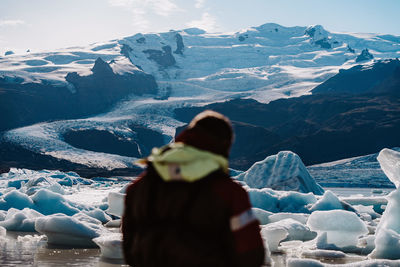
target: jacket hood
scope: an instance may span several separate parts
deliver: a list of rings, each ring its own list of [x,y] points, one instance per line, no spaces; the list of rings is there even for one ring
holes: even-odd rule
[[[162,147],[153,149],[151,155],[138,163],[151,162],[157,172],[164,181],[178,181],[195,182],[205,177],[209,174],[219,169],[223,170],[224,172],[228,173],[228,160],[224,157],[208,151],[202,150],[180,142],[176,142]]]

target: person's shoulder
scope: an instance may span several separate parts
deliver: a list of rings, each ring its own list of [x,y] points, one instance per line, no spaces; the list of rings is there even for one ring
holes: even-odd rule
[[[226,202],[230,204],[231,205],[234,203],[243,201],[247,201],[248,197],[246,190],[244,189],[240,183],[230,177],[230,176],[226,174],[224,175],[219,177],[219,179],[215,179],[214,181],[213,188],[215,193]]]
[[[147,173],[147,172],[145,169],[139,176],[133,180],[132,181],[129,185],[126,190],[126,194],[128,195],[132,193],[136,188],[140,186],[141,183],[143,183],[143,179],[146,177]]]
[[[222,188],[225,190],[223,191],[228,191],[240,193],[246,193],[245,189],[242,186],[239,182],[231,178],[229,175],[225,174],[219,177],[219,179],[216,179],[215,182],[215,186],[218,188]]]

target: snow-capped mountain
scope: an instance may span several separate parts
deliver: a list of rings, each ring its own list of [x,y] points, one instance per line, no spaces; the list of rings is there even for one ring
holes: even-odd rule
[[[330,33],[319,25],[307,27],[285,27],[271,23],[230,34],[209,34],[198,29],[189,29],[156,34],[139,34],[119,40],[115,40],[100,44],[93,44],[87,47],[74,47],[53,52],[29,53],[22,55],[11,55],[0,58],[0,75],[10,82],[17,80],[25,82],[44,82],[56,85],[72,86],[65,78],[68,73],[75,72],[81,75],[89,75],[96,59],[101,58],[109,63],[115,74],[133,73],[139,69],[154,76],[162,89],[168,87],[172,96],[193,95],[207,92],[220,91],[239,92],[263,102],[289,95],[299,95],[336,73],[341,68],[347,68],[353,65],[360,54],[366,49],[377,59],[398,57],[400,53],[400,37],[387,35]]]
[[[27,127],[6,131],[2,137],[3,147],[11,145],[0,156],[9,155],[10,149],[17,155],[26,154],[26,163],[31,161],[30,152],[47,158],[41,162],[50,162],[54,168],[60,168],[60,162],[67,161],[77,168],[117,169],[134,168],[133,162],[135,158],[145,156],[150,142],[142,143],[140,132],[142,128],[167,143],[175,135],[175,128],[185,124],[175,117],[174,109],[179,107],[198,106],[239,98],[251,98],[265,104],[277,99],[310,94],[312,89],[336,74],[342,69],[348,69],[358,64],[380,59],[395,58],[400,55],[400,37],[390,35],[333,33],[326,31],[322,26],[298,27],[285,27],[275,24],[266,24],[234,33],[220,34],[210,34],[198,29],[188,29],[155,34],[138,34],[126,38],[88,46],[63,49],[52,52],[30,53],[22,55],[8,55],[0,58],[0,94],[7,101],[0,106],[3,115],[2,121],[19,123],[2,130],[23,126]],[[109,139],[130,141],[137,151],[125,154],[108,148],[95,148],[77,143],[80,137],[71,137],[71,131],[82,134],[97,131],[98,136],[105,133]],[[46,100],[47,94],[61,95],[53,92],[62,92],[65,98]],[[34,115],[36,110],[45,110],[44,117]],[[42,123],[51,120],[57,121]]]

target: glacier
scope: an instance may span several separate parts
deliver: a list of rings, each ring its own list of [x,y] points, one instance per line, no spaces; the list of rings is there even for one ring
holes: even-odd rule
[[[236,98],[247,98],[254,99],[262,103],[268,103],[273,100],[309,94],[312,89],[337,73],[342,69],[348,69],[356,65],[357,55],[367,47],[376,60],[399,57],[400,45],[395,39],[375,34],[364,35],[349,33],[337,33],[329,32],[319,25],[304,27],[285,27],[271,23],[256,27],[251,27],[234,33],[212,34],[194,29],[160,33],[138,34],[118,40],[92,44],[88,46],[62,49],[52,52],[16,54],[0,58],[0,78],[7,84],[42,84],[51,85],[55,88],[68,87],[74,93],[74,85],[66,80],[67,75],[71,73],[84,77],[92,74],[92,68],[96,60],[100,58],[107,63],[114,73],[120,75],[142,72],[155,77],[158,89],[157,95],[132,95],[114,105],[109,111],[82,119],[75,119],[41,123],[11,130],[5,133],[3,138],[8,142],[53,158],[98,169],[111,170],[136,167],[131,163],[138,158],[86,150],[75,147],[65,141],[63,137],[69,130],[101,130],[135,140],[135,133],[127,126],[134,124],[146,127],[163,135],[166,144],[174,137],[175,129],[185,124],[174,118],[173,109],[184,106],[200,106]],[[372,60],[363,62],[369,64]]]

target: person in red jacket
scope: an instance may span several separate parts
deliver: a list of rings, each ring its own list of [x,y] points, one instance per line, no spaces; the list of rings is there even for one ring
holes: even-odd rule
[[[258,221],[253,214],[247,192],[236,182],[230,178],[228,170],[228,157],[233,138],[232,123],[224,116],[214,111],[205,111],[196,116],[184,131],[176,137],[175,142],[160,148],[155,148],[145,162],[148,168],[127,188],[124,212],[122,219],[123,251],[126,263],[136,267],[245,267],[258,267],[263,264],[265,254]]]

